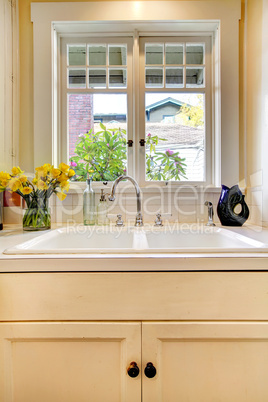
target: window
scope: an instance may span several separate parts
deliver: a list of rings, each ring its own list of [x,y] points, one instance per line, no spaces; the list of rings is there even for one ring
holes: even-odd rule
[[[207,95],[205,101],[206,114],[212,116],[211,129],[211,163],[206,162],[206,166],[211,165],[211,180],[206,173],[206,184],[217,188],[221,183],[230,184],[239,182],[239,43],[238,26],[241,15],[241,0],[224,2],[216,0],[211,2],[201,0],[197,2],[181,1],[170,2],[158,1],[158,8],[152,8],[152,3],[145,1],[138,2],[126,1],[123,8],[121,2],[109,1],[104,9],[101,2],[31,3],[31,17],[33,24],[33,97],[33,132],[28,134],[33,143],[34,167],[49,162],[57,164],[63,160],[67,162],[67,147],[61,140],[67,137],[61,122],[62,110],[58,110],[61,94],[59,65],[57,61],[60,50],[60,39],[67,35],[74,38],[89,36],[101,38],[103,36],[130,35],[134,40],[135,57],[138,46],[137,30],[143,36],[152,37],[156,33],[163,36],[198,35],[210,37],[212,44],[212,80],[209,97],[213,102],[208,106]],[[134,147],[128,149],[128,166],[132,168],[134,160],[137,167],[141,165],[139,159],[145,148],[137,145],[140,139],[144,139],[140,130],[140,101],[135,97],[135,104],[131,106],[137,121],[129,122],[133,115],[128,115],[128,124],[135,135]],[[133,74],[133,89],[138,88],[138,75],[136,65]],[[196,186],[203,186],[203,182],[196,182]],[[26,100],[29,109],[32,105]],[[179,185],[177,181],[171,185]]]
[[[147,145],[141,159],[140,169],[142,181],[167,181],[199,183],[211,181],[211,106],[211,37],[194,36],[152,37],[147,36],[140,39],[140,103],[141,107],[140,126],[140,132],[144,132]]]
[[[131,113],[130,108],[132,103],[131,96],[132,66],[132,53],[133,42],[132,38],[123,37],[113,38],[109,37],[94,38],[68,38],[62,39],[61,47],[62,51],[62,123],[63,131],[67,134],[62,136],[62,142],[65,155],[62,155],[74,166],[77,180],[85,180],[88,172],[93,179],[99,181],[111,181],[128,171],[127,142],[129,134],[128,124],[128,117]]]
[[[96,181],[106,181],[113,180],[121,174],[131,174],[144,184],[151,182],[179,182],[204,183],[211,180],[211,73],[211,37],[191,36],[139,36],[138,43],[128,36],[104,37],[72,37],[68,36],[61,39],[61,76],[62,156],[72,163],[76,171],[78,180],[85,180],[88,171]],[[139,85],[134,84],[134,78],[140,76]]]

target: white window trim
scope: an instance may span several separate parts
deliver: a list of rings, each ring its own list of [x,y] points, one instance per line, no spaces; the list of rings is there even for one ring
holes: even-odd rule
[[[150,24],[150,30],[162,35],[168,25],[169,31],[196,31],[203,35],[207,32],[214,35],[214,55],[216,68],[214,80],[215,108],[213,127],[216,132],[214,145],[214,176],[211,185],[218,186],[222,183],[230,185],[239,181],[239,37],[238,32],[241,9],[240,0],[210,1],[159,1],[153,8],[151,1],[131,2],[125,1],[74,3],[32,3],[31,7],[34,32],[34,162],[36,166],[44,163],[51,162],[53,153],[55,158],[55,145],[57,141],[56,135],[53,135],[58,128],[58,124],[54,118],[56,101],[54,96],[57,73],[56,68],[51,68],[53,59],[57,50],[57,39],[59,34],[68,31],[72,21],[74,31],[81,34],[81,30],[87,32],[99,30],[103,32],[110,30],[110,24],[116,22],[122,32],[129,31],[129,25],[134,21],[140,32],[147,33]],[[149,22],[153,24],[154,30]],[[193,23],[184,24],[189,21]]]

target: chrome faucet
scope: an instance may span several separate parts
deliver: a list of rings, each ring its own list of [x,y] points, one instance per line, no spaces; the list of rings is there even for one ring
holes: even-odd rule
[[[139,186],[135,179],[130,176],[126,175],[123,175],[119,177],[114,181],[111,191],[111,193],[108,198],[111,202],[115,200],[115,193],[118,183],[123,180],[129,180],[134,186],[136,191],[137,203],[137,212],[136,217],[135,226],[143,226],[143,219],[141,211],[141,194]]]
[[[214,222],[213,221],[213,217],[214,213],[213,208],[213,204],[211,202],[207,201],[205,201],[204,205],[208,206],[208,221],[206,225],[207,226],[215,226]]]

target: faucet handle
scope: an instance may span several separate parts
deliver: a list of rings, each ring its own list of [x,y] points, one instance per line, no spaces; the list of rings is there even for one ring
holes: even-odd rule
[[[117,227],[121,227],[124,226],[124,223],[122,219],[122,215],[120,214],[117,215],[116,225]]]
[[[209,207],[213,207],[213,206],[212,202],[208,201],[206,201],[205,200],[204,205]]]
[[[122,226],[120,227],[124,226],[124,221],[123,223],[122,215],[120,214],[113,214],[109,213],[111,214],[107,214],[108,219],[111,219],[109,220],[114,221],[116,218],[115,225],[116,226]]]
[[[155,222],[154,226],[161,227],[163,226],[162,219],[161,220],[161,215],[159,212],[156,216]]]

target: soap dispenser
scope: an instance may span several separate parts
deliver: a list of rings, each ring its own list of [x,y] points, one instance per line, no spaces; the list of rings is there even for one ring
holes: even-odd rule
[[[92,187],[92,180],[88,177],[86,181],[86,188],[83,194],[83,219],[84,225],[94,225],[95,223],[95,193]]]
[[[108,225],[109,223],[109,219],[107,215],[108,208],[108,204],[103,189],[101,189],[101,194],[99,202],[97,206],[97,224],[100,225]]]

